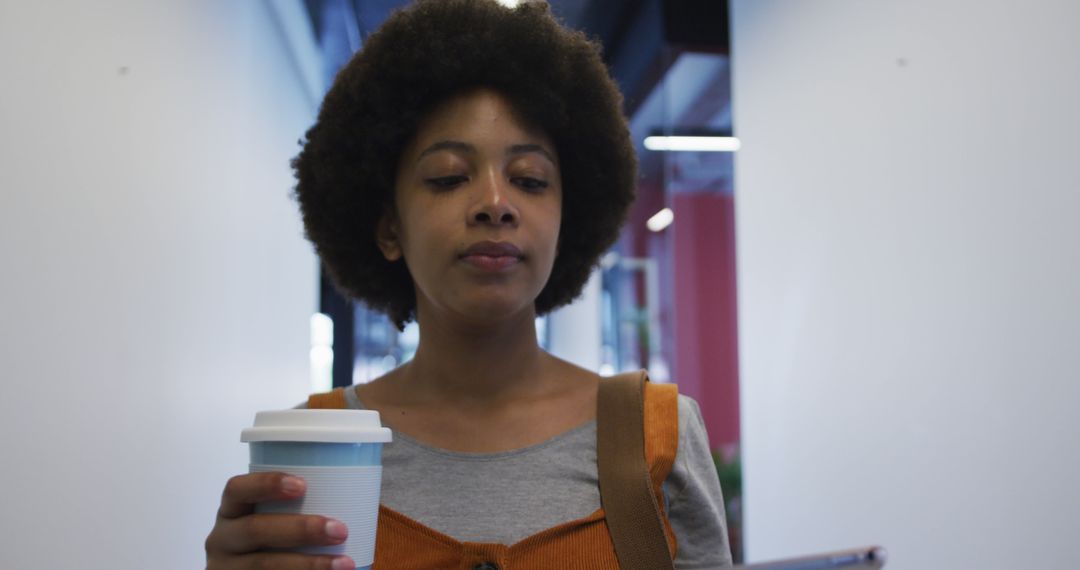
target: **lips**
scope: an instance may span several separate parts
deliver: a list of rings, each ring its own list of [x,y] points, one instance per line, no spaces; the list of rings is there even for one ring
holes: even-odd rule
[[[515,257],[521,259],[523,255],[520,249],[508,242],[503,242],[483,241],[472,245],[466,249],[462,255],[464,257],[476,255],[492,257]]]
[[[498,271],[507,269],[519,263],[525,257],[519,248],[508,242],[481,241],[470,246],[458,257],[465,262],[477,268],[490,271]]]

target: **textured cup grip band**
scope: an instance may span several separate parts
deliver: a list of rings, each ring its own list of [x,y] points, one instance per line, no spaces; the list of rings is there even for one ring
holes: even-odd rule
[[[256,513],[312,514],[335,518],[347,526],[349,535],[345,542],[337,545],[297,548],[298,552],[309,554],[349,555],[360,568],[373,564],[382,471],[382,466],[330,467],[252,464],[249,469],[252,473],[278,471],[301,477],[307,482],[307,491],[302,499],[284,502],[265,502],[257,504]]]

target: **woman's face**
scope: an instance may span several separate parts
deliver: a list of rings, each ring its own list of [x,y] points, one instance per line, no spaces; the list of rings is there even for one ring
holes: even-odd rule
[[[377,236],[381,252],[392,261],[403,256],[416,285],[418,317],[422,320],[439,316],[457,318],[476,324],[490,324],[516,317],[534,318],[534,302],[548,280],[555,259],[561,218],[562,193],[560,171],[554,145],[544,133],[524,126],[504,97],[491,90],[477,90],[449,100],[433,111],[421,124],[416,135],[402,153],[397,170],[395,196],[396,212],[383,217]]]

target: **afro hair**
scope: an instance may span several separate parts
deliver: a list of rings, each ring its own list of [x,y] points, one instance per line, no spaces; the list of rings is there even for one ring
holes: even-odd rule
[[[415,135],[422,120],[444,100],[480,87],[493,89],[507,98],[526,123],[540,128],[552,139],[560,159],[563,199],[560,247],[550,278],[534,302],[538,315],[573,301],[579,294],[602,253],[614,243],[634,197],[637,166],[619,91],[602,60],[599,45],[556,21],[545,2],[525,2],[512,9],[491,0],[422,0],[393,14],[339,73],[323,101],[315,124],[308,130],[300,154],[292,161],[297,181],[295,191],[307,233],[330,276],[343,293],[387,314],[399,329],[416,316],[415,286],[403,260],[386,261],[375,241],[377,220],[393,205],[396,169],[401,152]]]

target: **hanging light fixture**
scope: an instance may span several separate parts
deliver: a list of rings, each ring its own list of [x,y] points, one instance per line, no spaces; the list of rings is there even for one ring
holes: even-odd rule
[[[665,207],[652,216],[645,222],[648,229],[654,232],[659,232],[665,229],[673,222],[674,218],[673,211],[669,208]]]
[[[742,146],[738,138],[727,136],[680,136],[654,135],[644,138],[644,145],[646,149],[654,151],[686,151],[709,152],[735,152]]]

